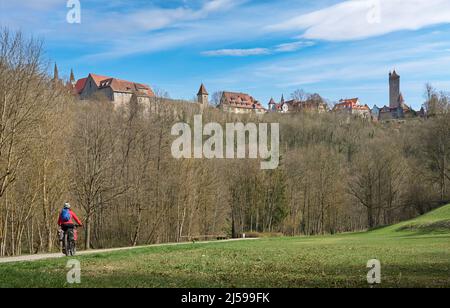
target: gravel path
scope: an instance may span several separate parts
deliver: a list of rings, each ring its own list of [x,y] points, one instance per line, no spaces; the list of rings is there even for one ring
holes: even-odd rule
[[[53,253],[51,254],[46,254],[28,255],[13,257],[8,257],[0,258],[0,264],[4,263],[27,262],[50,259],[62,258],[66,256],[61,253]],[[171,246],[192,244],[192,242],[185,242],[181,243],[158,244],[145,246],[129,247],[117,248],[97,250],[81,251],[77,252],[77,256],[102,253],[131,250],[143,248],[154,247]],[[196,242],[196,244],[201,244],[220,243],[236,241],[251,240],[255,239],[228,239],[230,240],[212,241]]]

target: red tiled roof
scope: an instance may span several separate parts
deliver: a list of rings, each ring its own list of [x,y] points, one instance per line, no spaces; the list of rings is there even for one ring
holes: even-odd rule
[[[334,110],[351,109],[355,108],[358,104],[358,98],[354,98],[352,99],[341,99],[338,104],[335,105]]]
[[[352,98],[350,99],[342,99],[341,98],[340,103],[345,104],[358,104],[359,98]]]
[[[76,83],[74,87],[75,94],[81,94],[81,93],[83,90],[86,84],[87,78],[81,78],[83,79],[79,79]]]
[[[103,88],[110,87],[115,92],[136,92],[153,97],[155,96],[152,90],[148,85],[122,80],[115,78],[93,74],[89,74],[96,84],[97,88]],[[84,88],[87,78],[83,82],[82,88]]]
[[[357,98],[353,98],[351,99],[341,99],[339,103],[335,105],[334,110],[343,110],[347,109],[358,110],[369,110],[370,112],[370,108],[366,105],[359,105],[359,99]]]
[[[264,110],[264,109],[260,102],[259,102],[249,95],[244,93],[224,92],[223,91],[223,96],[225,100],[225,104],[229,105],[233,107],[247,109],[255,109]]]
[[[105,80],[108,79],[112,79],[111,77],[103,76],[94,74],[90,73],[92,74],[89,74],[92,78],[96,84],[97,87],[100,87],[100,83]]]
[[[110,78],[101,81],[100,84],[99,88],[103,88],[110,87],[115,92],[124,92],[129,93],[136,92],[153,97],[155,95],[154,94],[150,87],[146,85],[118,79],[114,78]]]

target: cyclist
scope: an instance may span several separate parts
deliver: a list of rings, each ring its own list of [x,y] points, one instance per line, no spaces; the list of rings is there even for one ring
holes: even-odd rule
[[[75,223],[81,227],[82,223],[77,216],[71,209],[71,205],[70,204],[66,202],[64,205],[64,207],[61,212],[58,219],[58,225],[62,230],[60,240],[63,241],[64,235],[68,233],[69,240],[75,240],[74,237],[74,233]]]

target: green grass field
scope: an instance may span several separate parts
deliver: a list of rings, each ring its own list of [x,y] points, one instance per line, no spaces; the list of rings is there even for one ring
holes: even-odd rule
[[[366,266],[368,259],[379,259],[382,264],[382,283],[379,287],[450,287],[450,204],[415,220],[369,232],[317,237],[273,238],[244,241],[202,244],[200,243],[177,246],[142,248],[134,250],[77,257],[82,267],[82,280],[80,285],[74,285],[70,287],[272,287],[368,287],[366,277],[368,270]],[[32,262],[8,264],[0,264],[0,287],[66,287],[66,258]]]

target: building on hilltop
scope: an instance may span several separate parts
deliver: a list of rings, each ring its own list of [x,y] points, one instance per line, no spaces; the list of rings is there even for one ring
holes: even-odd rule
[[[268,112],[290,113],[301,112],[313,112],[322,113],[327,111],[327,106],[320,97],[311,96],[308,100],[302,101],[295,99],[285,101],[284,94],[281,99],[280,103],[276,103],[273,98],[269,101],[268,108]]]
[[[415,116],[415,111],[405,104],[402,95],[400,95],[397,107],[391,107],[385,106],[379,110],[379,120],[381,121],[396,120],[400,119],[411,118]]]
[[[334,106],[333,111],[337,113],[352,115],[361,117],[366,119],[370,119],[371,117],[371,112],[370,108],[366,105],[361,105],[359,99],[360,98],[354,98],[350,99],[342,99]]]
[[[389,73],[389,106],[386,105],[379,110],[378,120],[382,121],[395,120],[409,118],[416,116],[416,112],[410,107],[406,104],[402,93],[400,89],[400,75],[397,74],[396,70]]]
[[[147,85],[143,84],[119,79],[105,76],[96,75],[91,73],[85,78],[80,79],[73,84],[73,93],[80,96],[78,97],[83,100],[89,99],[97,95],[100,95],[117,104],[124,104],[130,102],[133,95],[137,96],[139,102],[150,102],[150,99],[155,97],[153,90]]]
[[[260,114],[267,113],[265,109],[261,104],[261,103],[248,94],[244,93],[227,92],[223,92],[222,95],[219,106],[218,107],[224,111],[227,112],[239,114],[244,113],[255,113]]]
[[[203,108],[208,107],[209,103],[209,94],[206,89],[206,88],[203,83],[202,83],[198,92],[197,95],[198,102]]]
[[[280,107],[279,104],[277,104],[273,98],[274,97],[272,97],[269,102],[268,105],[268,112],[274,112],[278,111]]]
[[[380,113],[382,109],[383,108],[381,108],[376,105],[374,105],[374,106],[371,110],[371,112],[372,118],[374,122],[378,122],[380,119]]]

